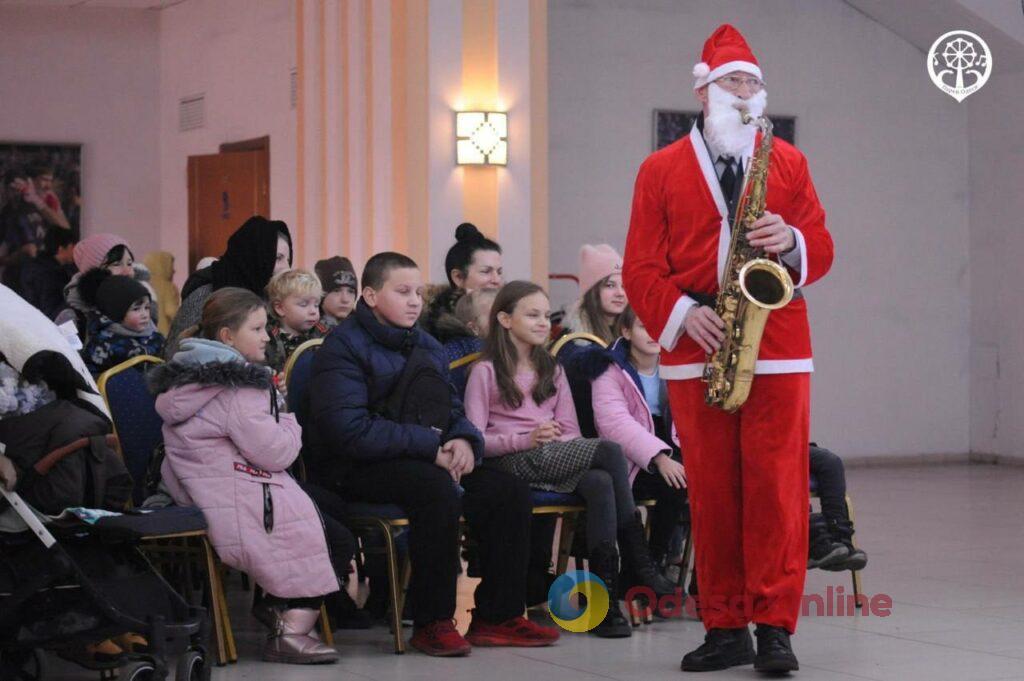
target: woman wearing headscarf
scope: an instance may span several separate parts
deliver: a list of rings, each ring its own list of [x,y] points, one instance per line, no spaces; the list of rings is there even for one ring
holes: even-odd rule
[[[178,349],[178,339],[181,333],[199,322],[205,302],[214,291],[230,286],[247,289],[265,299],[265,287],[274,274],[292,268],[292,243],[288,227],[283,221],[267,219],[261,216],[252,216],[232,234],[223,255],[209,267],[197,271],[190,276],[182,290],[182,304],[170,327],[164,353],[165,358],[171,358]]]

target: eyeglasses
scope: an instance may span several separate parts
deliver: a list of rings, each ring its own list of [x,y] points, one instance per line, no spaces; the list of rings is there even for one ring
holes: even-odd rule
[[[713,82],[715,82],[728,91],[734,93],[738,91],[742,86],[746,85],[750,93],[757,93],[764,87],[765,83],[761,80],[755,77],[741,77],[728,75],[717,79]]]

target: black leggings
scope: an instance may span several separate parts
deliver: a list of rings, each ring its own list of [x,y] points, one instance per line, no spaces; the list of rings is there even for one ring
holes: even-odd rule
[[[668,484],[660,474],[654,474],[641,470],[637,474],[632,487],[636,499],[655,499],[658,504],[648,509],[650,520],[650,529],[649,548],[656,563],[668,553],[673,534],[680,523],[687,503],[688,493],[686,488],[676,489]]]
[[[586,531],[588,552],[592,552],[602,541],[616,542],[617,530],[635,519],[636,508],[629,480],[625,456],[620,446],[614,442],[602,440],[597,447],[590,470],[586,471],[574,491],[585,499],[587,522]]]
[[[844,465],[840,457],[828,450],[812,444],[809,448],[809,459],[810,473],[817,481],[817,490],[820,500],[823,515],[830,521],[849,521],[848,509],[846,503],[846,485]]]

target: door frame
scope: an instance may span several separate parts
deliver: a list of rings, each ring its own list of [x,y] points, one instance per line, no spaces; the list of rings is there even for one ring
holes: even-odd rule
[[[216,153],[250,152],[254,151],[262,152],[259,157],[258,164],[262,167],[263,175],[266,179],[265,196],[266,213],[265,217],[269,218],[271,213],[270,176],[270,136],[266,135],[261,137],[220,144]],[[195,224],[194,196],[191,180],[191,159],[193,155],[189,155],[187,164],[188,235],[187,249],[190,272],[194,265],[192,261],[192,243],[199,226]],[[194,156],[201,156],[205,154],[198,154]]]

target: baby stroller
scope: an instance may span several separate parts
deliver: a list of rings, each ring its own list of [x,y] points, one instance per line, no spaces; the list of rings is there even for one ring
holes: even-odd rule
[[[87,521],[63,522],[67,512],[50,525],[52,533],[18,494],[0,488],[0,493],[30,529],[14,533],[0,533],[0,680],[35,681],[43,676],[46,659],[44,651],[60,652],[131,632],[145,639],[144,652],[129,652],[110,665],[87,665],[100,671],[100,678],[139,681],[161,681],[168,676],[168,658],[177,656],[176,681],[209,681],[211,668],[207,655],[209,624],[203,608],[189,606],[152,567],[137,546],[141,538],[174,528],[181,531],[206,527],[196,509],[173,509],[89,517]]]

